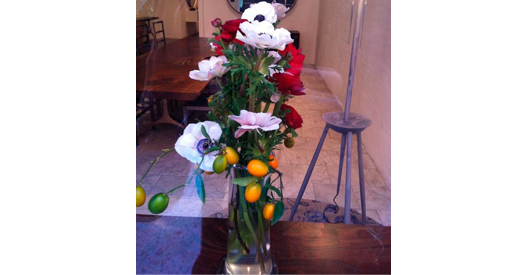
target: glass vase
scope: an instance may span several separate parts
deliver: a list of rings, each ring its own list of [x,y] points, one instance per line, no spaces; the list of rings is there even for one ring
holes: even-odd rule
[[[277,267],[273,258],[270,252],[270,231],[271,221],[264,219],[262,214],[264,205],[261,199],[254,203],[247,202],[245,198],[245,187],[239,186],[231,183],[229,193],[230,193],[228,218],[229,220],[229,230],[227,246],[227,255],[224,264],[224,274],[277,274]],[[236,171],[236,174],[231,173],[231,179],[238,177],[243,177],[250,176],[244,171]],[[262,190],[261,196],[265,196],[266,190]],[[257,184],[265,183],[267,178],[265,180]]]

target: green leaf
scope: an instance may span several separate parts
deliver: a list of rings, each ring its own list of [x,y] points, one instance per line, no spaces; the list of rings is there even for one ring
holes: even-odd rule
[[[271,56],[267,56],[269,57],[264,58],[261,63],[259,68],[259,72],[265,75],[269,75],[270,74],[268,66],[271,65],[274,59],[275,58]]]
[[[249,184],[258,180],[258,178],[254,177],[245,177],[243,178],[237,178],[233,180],[232,179],[232,183],[243,187],[247,186]]]
[[[205,136],[208,140],[212,140],[211,139],[206,130],[204,126],[205,125],[201,125],[201,131],[204,137]]]
[[[276,223],[282,216],[284,211],[284,205],[282,201],[278,201],[275,206],[274,215],[272,221],[272,225]]]
[[[205,190],[203,180],[201,174],[197,174],[196,177],[196,186],[197,192],[199,197],[203,203],[204,205],[205,201]]]
[[[273,186],[269,184],[264,186],[275,192],[278,196],[282,198],[283,197],[280,191],[280,190]]]

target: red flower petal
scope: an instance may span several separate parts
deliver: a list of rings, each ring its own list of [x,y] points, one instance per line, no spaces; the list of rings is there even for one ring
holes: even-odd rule
[[[295,109],[291,106],[286,104],[282,104],[281,109],[281,111],[288,110],[290,110],[290,112],[285,115],[285,119],[287,124],[293,128],[296,129],[301,128],[302,126],[303,121],[302,118]]]
[[[291,60],[289,60],[290,68],[286,68],[285,71],[289,72],[295,75],[296,76],[300,76],[305,58],[305,55],[301,53],[302,49],[296,49],[292,42],[286,46],[286,47],[283,51],[279,51],[279,52],[282,56],[286,56],[287,53],[290,53],[291,57]]]
[[[245,19],[237,19],[233,20],[230,20],[226,22],[221,26],[222,30],[228,33],[230,33],[236,36],[236,34],[239,29],[239,25],[242,23],[248,21]]]
[[[303,84],[299,77],[288,73],[276,73],[271,77],[274,78],[269,80],[272,82],[277,83],[277,87],[280,92],[284,95],[305,95],[305,93],[301,91],[305,89]]]

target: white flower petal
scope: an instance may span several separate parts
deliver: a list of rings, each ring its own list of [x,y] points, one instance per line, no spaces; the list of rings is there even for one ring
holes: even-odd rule
[[[202,81],[209,81],[208,72],[202,72],[198,70],[192,70],[194,71],[190,71],[189,76],[192,79]]]
[[[203,72],[207,72],[209,71],[211,67],[210,65],[210,61],[206,60],[205,60],[198,62],[199,71]]]
[[[261,1],[261,2],[254,4],[251,5],[250,8],[246,9],[242,15],[242,19],[246,19],[251,22],[257,22],[259,21],[255,21],[255,17],[259,15],[263,15],[265,18],[265,22],[274,23],[277,21],[277,16],[275,8],[269,3],[265,2],[266,1]]]
[[[224,56],[219,57],[213,56],[208,60],[204,60],[198,63],[199,67],[199,70],[194,70],[189,73],[189,77],[196,80],[204,81],[208,81],[215,77],[219,77],[226,73],[229,69],[222,64],[227,63],[227,58]]]
[[[241,136],[246,132],[250,130],[243,129],[242,128],[238,129],[235,133],[235,138],[239,138]]]
[[[204,156],[204,159],[200,167],[200,169],[205,170],[203,171],[213,172],[213,163],[216,157],[213,152]]]
[[[270,125],[269,126],[261,127],[262,130],[267,131],[275,130],[279,129],[279,125],[280,121],[279,123]]]
[[[184,147],[184,157],[188,160],[193,163],[198,163],[200,162],[202,158],[201,154],[197,151],[197,148]]]
[[[221,128],[217,123],[210,121],[207,121],[203,122],[203,126],[204,125],[207,132],[211,139],[214,140],[218,141],[220,138],[222,133],[222,129]]]
[[[192,133],[196,139],[200,140],[205,138],[202,133],[201,130],[202,123],[197,123],[192,126]]]
[[[193,147],[197,146],[197,143],[198,141],[192,134],[188,133],[190,134],[185,134],[179,137],[175,145],[175,147]]]
[[[259,48],[263,48],[284,50],[286,44],[293,42],[290,32],[282,28],[278,29],[274,29],[273,25],[266,21],[260,22],[256,21],[252,23],[248,22],[243,22],[240,26],[240,30],[237,34],[236,38],[252,46]],[[240,33],[243,32],[245,36]]]
[[[260,128],[260,126],[258,125],[242,125],[238,128],[243,129],[252,130]]]
[[[240,116],[229,116],[229,119],[238,122],[240,125],[238,129],[235,133],[235,137],[237,138],[247,131],[257,130],[261,134],[258,130],[261,129],[265,131],[277,130],[282,120],[273,116],[269,113],[257,113],[249,112],[245,110],[241,110]]]
[[[222,129],[220,127],[216,126],[212,127],[211,127],[209,132],[207,133],[209,134],[211,139],[217,141],[219,140],[222,134]]]

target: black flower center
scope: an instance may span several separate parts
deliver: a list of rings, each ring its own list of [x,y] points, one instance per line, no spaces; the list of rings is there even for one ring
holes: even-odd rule
[[[265,20],[265,16],[260,14],[258,15],[254,18],[254,21],[258,21],[261,22]]]
[[[199,141],[197,145],[197,149],[199,153],[204,154],[206,150],[208,150],[210,148],[210,144],[208,140],[209,139],[203,139]]]

